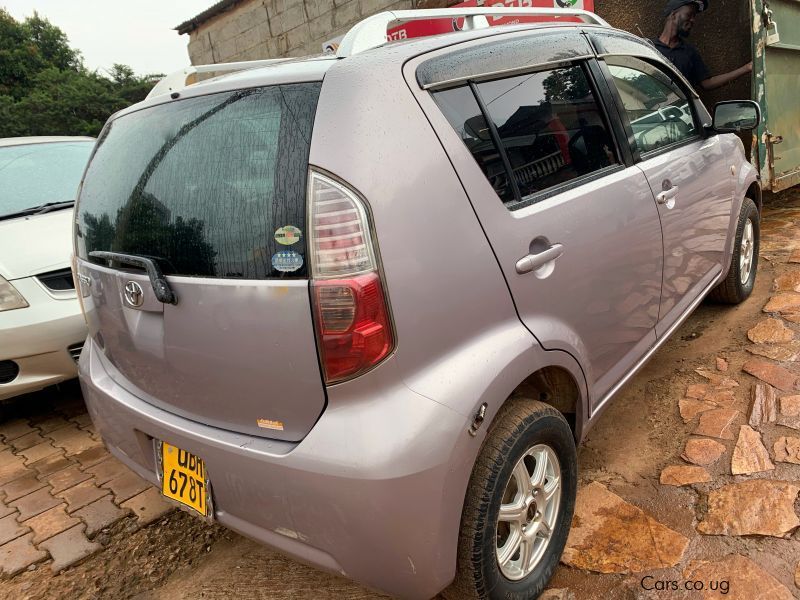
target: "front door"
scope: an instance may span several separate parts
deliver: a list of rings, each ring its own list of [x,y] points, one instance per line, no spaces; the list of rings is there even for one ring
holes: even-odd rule
[[[657,333],[661,337],[686,311],[688,306],[699,297],[721,273],[731,215],[734,184],[730,161],[726,161],[719,136],[704,137],[701,125],[694,115],[686,93],[668,71],[632,57],[614,57],[606,59],[610,74],[628,118],[641,160],[639,166],[647,178],[658,208],[664,239],[664,264],[662,296]]]
[[[656,341],[655,329],[661,293],[662,243],[658,214],[646,179],[641,169],[623,164],[586,64],[574,64],[485,81],[433,93],[437,105],[428,112],[463,182],[507,280],[521,320],[546,350],[566,350],[581,360],[595,405]]]

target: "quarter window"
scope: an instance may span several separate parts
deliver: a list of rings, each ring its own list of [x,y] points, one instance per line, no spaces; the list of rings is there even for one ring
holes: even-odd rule
[[[486,112],[481,109],[469,86],[435,93],[437,103],[469,149],[502,200],[507,203],[519,200],[530,203],[533,195],[591,174],[619,163],[610,132],[584,69],[576,65],[480,83],[474,86]],[[496,132],[499,149],[492,135],[492,126]]]
[[[665,73],[641,61],[634,59],[618,59],[626,62],[617,64],[608,64],[609,69],[632,127],[635,139],[640,152],[647,153],[676,143],[695,138],[698,134],[690,103],[680,87]]]
[[[501,154],[493,142],[489,126],[470,87],[465,86],[437,93],[434,96],[440,109],[458,134],[491,184],[495,191],[504,203],[515,201],[515,195]]]

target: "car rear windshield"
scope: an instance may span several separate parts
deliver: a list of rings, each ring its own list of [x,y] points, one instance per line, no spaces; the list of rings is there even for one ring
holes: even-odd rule
[[[305,261],[305,201],[310,139],[321,86],[320,82],[265,87],[179,100],[135,112],[112,121],[102,134],[88,169],[79,198],[76,229],[78,255],[86,260],[91,251],[113,251],[156,259],[166,275],[253,279],[307,277]]]
[[[93,140],[85,141],[36,143],[0,147],[0,217],[40,206],[44,204],[74,201],[78,191],[79,183],[94,144]]]

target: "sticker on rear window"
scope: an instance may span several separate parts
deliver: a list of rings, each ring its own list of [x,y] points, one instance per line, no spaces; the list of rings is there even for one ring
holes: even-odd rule
[[[274,235],[276,242],[283,245],[291,245],[300,241],[302,234],[300,229],[292,225],[288,225],[278,228]]]
[[[282,251],[272,255],[272,265],[275,270],[282,272],[292,272],[301,268],[303,264],[303,258],[299,253],[292,251]]]

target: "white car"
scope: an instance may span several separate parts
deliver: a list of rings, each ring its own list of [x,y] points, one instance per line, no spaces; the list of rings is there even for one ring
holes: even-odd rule
[[[94,139],[85,137],[30,137],[0,139],[0,401],[76,377],[76,363],[86,336],[86,325],[77,296],[71,271],[73,206],[83,172],[94,145]]]

